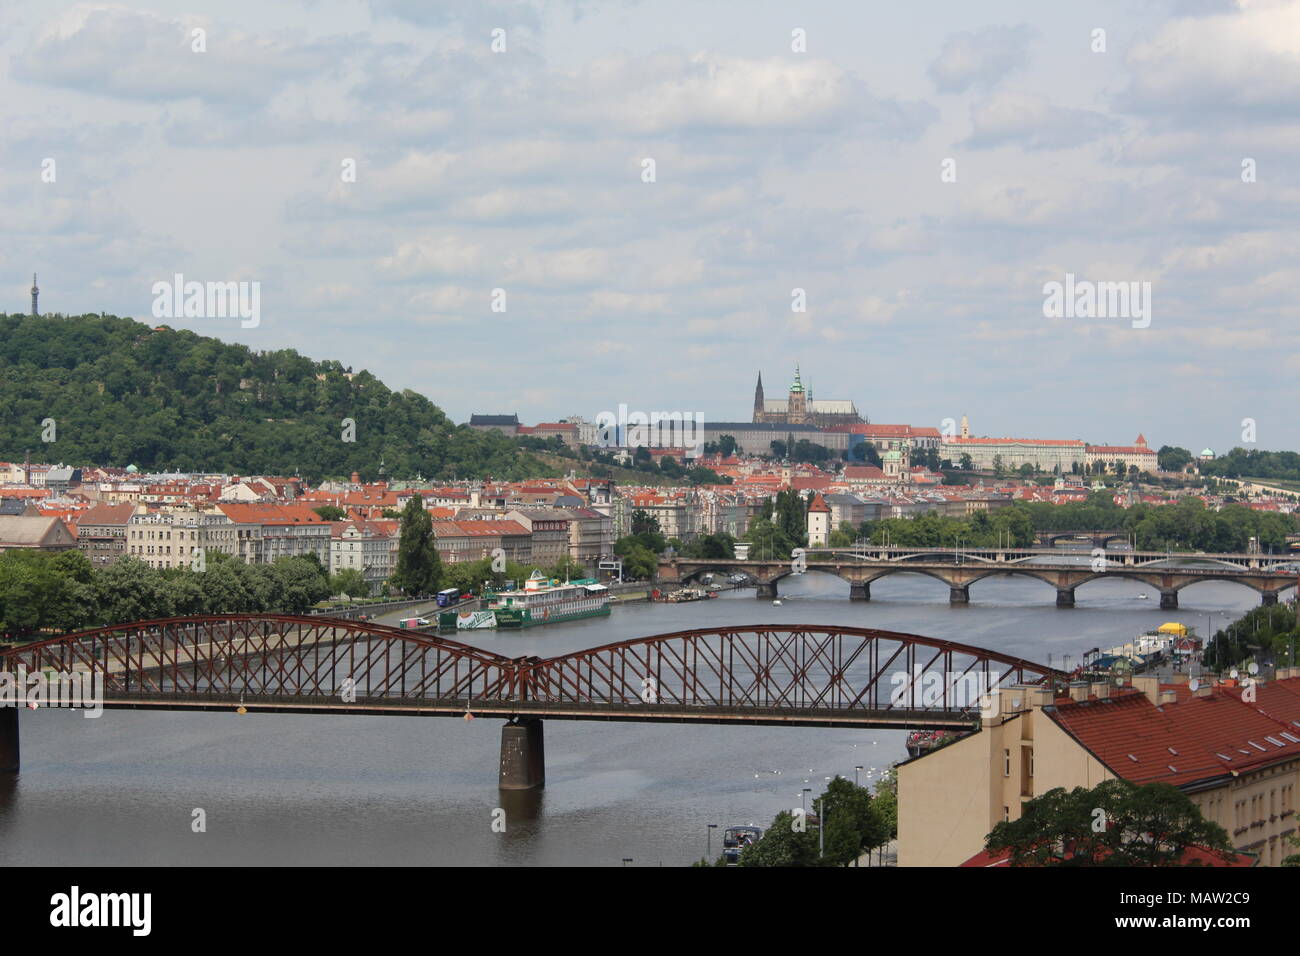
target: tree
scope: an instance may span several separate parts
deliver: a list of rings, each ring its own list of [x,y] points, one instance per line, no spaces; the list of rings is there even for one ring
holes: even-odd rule
[[[1012,866],[1180,866],[1188,848],[1202,848],[1230,859],[1233,851],[1226,832],[1218,825],[1204,819],[1190,797],[1165,782],[1140,785],[1121,779],[1111,779],[1090,790],[1056,788],[1025,803],[1019,820],[1000,822],[986,838],[986,851],[997,854],[1008,852]]]
[[[365,580],[363,572],[354,568],[344,568],[330,578],[330,592],[334,595],[346,595],[350,597],[363,597],[369,595],[370,589]]]
[[[266,606],[268,610],[272,609],[291,614],[303,614],[317,602],[329,598],[331,591],[327,578],[319,573],[319,566],[301,558],[283,557],[264,569],[272,585],[274,597]],[[356,593],[365,594],[364,578],[360,589]]]
[[[870,465],[880,467],[882,463],[877,449],[874,443],[868,440],[864,440],[854,447],[854,455],[858,460]]]
[[[311,509],[325,521],[343,521],[346,517],[346,511],[339,507],[332,505],[324,505]]]
[[[570,555],[566,555],[561,558],[549,570],[549,576],[561,580],[572,580],[585,578],[587,574],[586,568]]]
[[[824,854],[826,862],[831,865],[847,865],[858,859],[863,852],[887,844],[891,837],[891,820],[877,808],[868,790],[840,776],[835,776],[816,804],[825,826]]]
[[[392,391],[365,369],[348,378],[342,362],[310,359],[291,350],[255,351],[183,330],[159,329],[130,319],[93,315],[63,317],[56,325],[30,316],[0,315],[0,453],[0,457],[18,461],[30,440],[30,422],[49,416],[59,421],[59,452],[64,461],[140,466],[143,470],[172,467],[257,474],[301,473],[308,482],[357,471],[373,476],[381,459],[391,475],[490,476],[511,480],[557,473],[505,435],[455,425],[425,397],[409,390]],[[359,422],[354,441],[339,442],[341,419]]]
[[[969,453],[962,453],[959,459],[959,464],[960,470],[969,471],[973,469],[973,459]]]
[[[431,519],[419,494],[413,494],[403,510],[396,567],[390,579],[394,585],[408,594],[431,594],[438,590],[441,579],[442,569],[432,529]]]
[[[636,535],[641,535],[648,532],[656,534],[660,533],[661,529],[658,519],[642,509],[635,509],[631,517],[631,534]]]
[[[775,818],[761,839],[743,849],[738,860],[738,866],[752,867],[819,866],[821,862],[818,853],[818,838],[814,829],[807,825],[807,820],[796,821],[795,815],[787,811],[782,811]]]

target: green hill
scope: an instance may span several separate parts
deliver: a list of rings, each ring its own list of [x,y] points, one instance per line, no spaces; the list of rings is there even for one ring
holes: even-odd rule
[[[493,477],[508,479],[556,474],[505,436],[454,425],[435,404],[413,390],[393,391],[364,369],[354,375],[338,361],[315,361],[290,350],[261,352],[194,333],[93,314],[75,317],[0,315],[0,458],[18,462],[29,448],[34,460],[80,465],[137,465],[143,470],[222,471],[246,474],[300,474],[310,482],[358,471],[367,481],[377,478],[381,459],[388,477]],[[54,419],[55,442],[43,444],[44,420]],[[355,421],[355,441],[343,441],[344,418]]]

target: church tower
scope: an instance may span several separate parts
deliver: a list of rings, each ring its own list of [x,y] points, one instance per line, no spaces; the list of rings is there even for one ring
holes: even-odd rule
[[[38,304],[38,300],[39,290],[37,284],[37,277],[35,273],[33,275],[33,285],[31,289],[31,313],[32,317],[39,317]]]
[[[820,492],[816,492],[810,504],[807,515],[808,545],[812,547],[824,547],[828,546],[831,519],[832,515],[830,507],[826,503]]]
[[[758,423],[764,421],[764,415],[765,407],[764,394],[760,371],[758,375],[754,401],[753,422]]]
[[[788,406],[787,424],[805,424],[807,420],[807,396],[800,377],[800,370],[797,364],[795,380],[790,387]]]

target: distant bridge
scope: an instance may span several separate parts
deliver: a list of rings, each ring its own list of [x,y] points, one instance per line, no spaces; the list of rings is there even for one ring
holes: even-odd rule
[[[857,545],[844,548],[805,548],[805,555],[811,557],[902,562],[925,559],[1004,564],[1032,563],[1035,558],[1070,556],[1070,552],[1052,548],[897,546]],[[1108,551],[1096,556],[1104,559],[1107,566],[1143,567],[1185,563],[1190,560],[1215,563],[1227,567],[1270,570],[1279,569],[1287,570],[1300,568],[1300,558],[1293,554],[1148,551]],[[1100,544],[1094,550],[1103,549]]]
[[[1112,541],[1119,540],[1128,541],[1132,533],[1121,528],[1116,530],[1085,530],[1063,531],[1035,531],[1035,537],[1038,542],[1049,547],[1054,547],[1058,541],[1088,538],[1094,547],[1104,547]]]
[[[621,642],[552,658],[506,657],[430,634],[341,619],[281,615],[245,614],[172,618],[100,628],[11,649],[0,655],[0,669],[9,674],[62,674],[95,681],[106,709],[189,710],[331,714],[476,716],[504,718],[499,778],[504,789],[529,789],[544,781],[543,718],[831,727],[970,729],[979,723],[980,695],[1013,687],[1025,688],[1065,679],[1061,672],[1009,655],[918,635],[861,628],[814,625],[765,625],[680,631]],[[0,770],[17,771],[19,764],[18,706],[0,706]]]
[[[687,583],[706,573],[743,574],[756,582],[759,599],[777,597],[779,580],[802,571],[830,573],[850,583],[850,599],[870,600],[870,583],[892,574],[917,572],[948,584],[951,605],[968,604],[970,585],[993,575],[1019,575],[1039,579],[1055,587],[1057,607],[1074,607],[1076,588],[1093,580],[1121,578],[1138,581],[1159,591],[1161,609],[1177,609],[1179,590],[1198,582],[1220,580],[1242,584],[1259,592],[1263,605],[1275,605],[1281,592],[1297,586],[1298,574],[1295,557],[1252,554],[1173,554],[1162,552],[1120,552],[1090,559],[1084,564],[1068,565],[1040,560],[1053,552],[1030,549],[971,549],[869,547],[852,549],[805,549],[804,563],[797,567],[794,560],[661,559],[657,567],[659,583]],[[1190,559],[1218,562],[1218,567],[1194,568],[1178,563]]]

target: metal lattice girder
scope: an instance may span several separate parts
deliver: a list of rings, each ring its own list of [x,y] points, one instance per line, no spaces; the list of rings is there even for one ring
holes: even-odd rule
[[[918,715],[953,721],[971,718],[974,702],[960,699],[956,688],[970,677],[983,688],[1059,680],[1062,673],[1019,658],[971,646],[900,632],[822,625],[762,625],[688,630],[615,643],[548,659],[506,657],[431,634],[342,619],[288,615],[238,614],[171,618],[100,628],[15,648],[0,655],[0,667],[8,671],[95,672],[109,704],[146,700],[161,706],[253,700],[266,707],[347,709],[336,702],[378,709],[394,704],[435,705],[424,709],[441,712],[474,707],[500,713],[544,713],[636,719],[668,718],[685,713],[703,719],[863,720],[876,715],[896,722]]]

